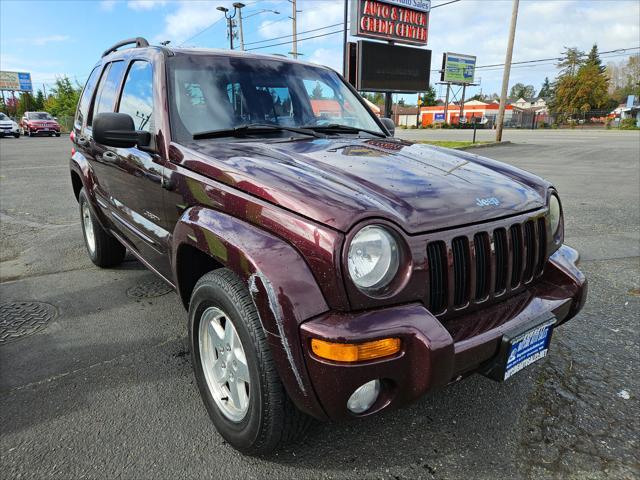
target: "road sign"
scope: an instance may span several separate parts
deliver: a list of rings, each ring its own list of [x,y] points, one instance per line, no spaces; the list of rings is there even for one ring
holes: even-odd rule
[[[30,73],[22,72],[0,71],[0,90],[15,91],[22,91],[31,92],[33,91],[31,77]]]

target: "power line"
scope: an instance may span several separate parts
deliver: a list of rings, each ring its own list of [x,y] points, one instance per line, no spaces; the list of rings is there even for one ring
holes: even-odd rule
[[[185,40],[178,45],[179,47],[182,46],[189,41],[205,32],[206,31],[212,28],[216,25],[227,18],[223,17],[222,17],[198,32]]]
[[[264,40],[256,41],[248,43],[245,43],[245,45],[250,45],[268,42],[281,39],[293,37],[290,33],[289,35],[285,35]],[[340,22],[335,24],[317,28],[315,29],[305,31],[301,32],[298,32],[298,35],[315,32],[321,30],[334,27],[344,25]]]
[[[444,6],[455,3],[459,2],[461,0],[453,0],[440,4],[436,5],[431,7],[431,10]]]
[[[335,31],[322,34],[309,37],[301,38],[303,39],[297,39],[298,43],[299,42],[306,40],[323,37],[339,33],[343,33],[345,29],[341,29]],[[247,49],[247,51],[254,50],[263,49],[272,47],[276,46],[285,45],[291,43],[290,41],[273,44]]]

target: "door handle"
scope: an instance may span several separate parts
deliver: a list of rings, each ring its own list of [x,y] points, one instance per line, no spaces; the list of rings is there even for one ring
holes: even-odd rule
[[[108,161],[115,162],[117,159],[117,155],[113,152],[109,151],[105,151],[102,156],[103,158],[103,160]]]

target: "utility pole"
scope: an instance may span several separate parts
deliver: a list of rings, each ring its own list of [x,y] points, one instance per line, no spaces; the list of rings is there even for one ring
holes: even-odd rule
[[[347,78],[348,53],[347,37],[348,23],[348,0],[344,0],[344,24],[343,29],[344,27],[343,36],[343,77]]]
[[[242,10],[245,6],[245,4],[238,2],[234,3],[233,5],[236,10],[237,8],[239,26],[239,30],[240,48],[243,52],[245,49],[244,44],[243,29],[243,25]]]
[[[297,15],[298,11],[296,7],[296,0],[289,0],[292,5],[292,16],[290,17],[292,20],[292,51],[291,53],[293,58],[296,59],[298,58],[297,45]]]
[[[505,64],[503,76],[499,110],[498,114],[496,132],[496,142],[501,142],[505,113],[507,92],[509,81],[512,58],[516,27],[519,3],[519,0],[513,0],[512,12],[508,43],[505,60]]]

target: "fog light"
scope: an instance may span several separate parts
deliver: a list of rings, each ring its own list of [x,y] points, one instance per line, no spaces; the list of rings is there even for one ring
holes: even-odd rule
[[[380,380],[376,379],[368,382],[357,388],[348,400],[347,407],[350,411],[356,414],[363,413],[370,409],[377,399],[380,392]]]

